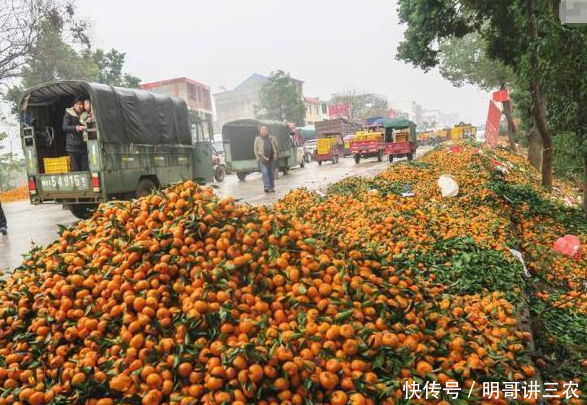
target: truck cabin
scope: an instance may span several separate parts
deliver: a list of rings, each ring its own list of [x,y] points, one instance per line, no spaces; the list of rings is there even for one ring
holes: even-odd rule
[[[28,92],[22,100],[20,113],[23,141],[25,149],[34,146],[36,154],[37,174],[44,174],[51,169],[44,164],[50,164],[51,160],[46,158],[59,158],[67,156],[66,147],[66,135],[63,129],[63,121],[66,110],[72,107],[76,98],[90,101],[90,109],[93,100],[82,85],[62,83],[47,87],[39,87]],[[97,134],[95,120],[87,124],[87,131],[83,134],[84,140],[97,138]],[[63,172],[67,171],[67,165],[61,168]]]

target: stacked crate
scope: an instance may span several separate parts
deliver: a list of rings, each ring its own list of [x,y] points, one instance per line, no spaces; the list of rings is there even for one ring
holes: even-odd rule
[[[71,164],[69,155],[64,157],[52,158],[44,158],[43,161],[46,174],[55,174],[66,173],[71,171]]]
[[[317,139],[317,153],[322,155],[323,154],[327,154],[331,153],[332,147],[334,145],[336,145],[338,139],[334,138],[320,138],[322,139]]]

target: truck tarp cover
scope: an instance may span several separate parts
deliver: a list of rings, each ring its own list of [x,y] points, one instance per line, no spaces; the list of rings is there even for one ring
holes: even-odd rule
[[[254,150],[254,143],[255,139],[259,134],[260,126],[267,126],[270,134],[274,136],[277,142],[278,152],[289,151],[291,145],[289,127],[285,124],[277,121],[263,120],[244,119],[234,121],[224,124],[222,131],[223,141],[229,143],[231,147],[232,160],[234,161],[255,159]]]
[[[85,94],[90,96],[97,122],[101,141],[106,143],[160,145],[192,145],[192,141],[186,102],[178,98],[152,93],[144,90],[121,88],[100,84],[77,81],[64,81],[42,85],[26,92],[23,101],[23,105],[39,105],[52,103],[57,97]]]

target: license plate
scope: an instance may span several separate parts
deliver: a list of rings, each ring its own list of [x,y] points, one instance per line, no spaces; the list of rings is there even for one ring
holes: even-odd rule
[[[67,174],[42,175],[40,179],[41,187],[43,191],[77,191],[88,190],[90,182],[88,173],[65,173]]]

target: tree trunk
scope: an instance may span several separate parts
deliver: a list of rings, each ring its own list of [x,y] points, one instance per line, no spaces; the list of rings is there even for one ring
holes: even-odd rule
[[[532,111],[536,125],[542,141],[542,186],[549,191],[552,189],[552,185],[553,179],[552,175],[553,153],[553,145],[552,134],[548,125],[546,117],[546,112],[543,97],[541,93],[541,88],[535,75],[533,73],[530,87],[532,95]]]
[[[511,112],[511,103],[509,100],[502,102],[503,112],[506,118],[508,127],[508,134],[509,148],[516,152],[516,145],[514,137],[516,133],[516,129]]]
[[[539,133],[535,124],[527,134],[528,144],[528,159],[530,162],[530,164],[538,170],[541,170],[542,162],[542,141]]]
[[[583,209],[586,214],[587,214],[587,157],[585,158],[584,159],[584,170],[583,189]]]
[[[503,114],[505,115],[508,127],[508,136],[509,146],[511,150],[516,151],[516,145],[514,137],[516,133],[516,129],[512,114],[511,107],[511,101],[508,99],[507,101],[503,101],[502,104]],[[505,79],[501,77],[500,82],[500,90],[507,90]]]
[[[539,40],[535,14],[533,8],[533,0],[527,0],[530,36],[532,42],[530,46],[531,48],[530,69],[530,90],[532,98],[532,111],[535,123],[541,137],[543,146],[542,161],[542,186],[549,191],[552,189],[552,185],[553,179],[552,175],[553,153],[553,146],[552,133],[548,125],[546,112],[540,78],[541,78],[538,63],[538,57],[536,47]]]
[[[553,183],[553,157],[552,136],[549,129],[546,129],[547,135],[542,137],[543,142],[542,165],[542,185],[546,190],[551,191]]]

